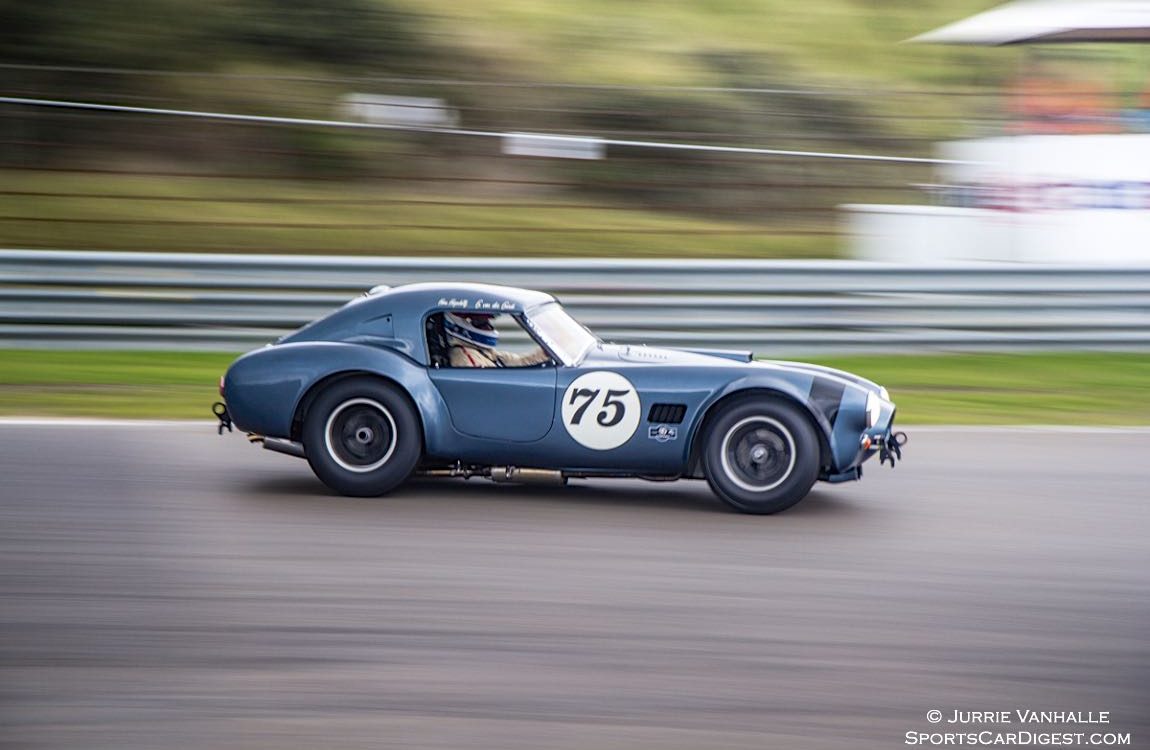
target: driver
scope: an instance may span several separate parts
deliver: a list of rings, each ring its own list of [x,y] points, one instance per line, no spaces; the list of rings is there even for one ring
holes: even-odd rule
[[[523,367],[541,364],[550,360],[550,355],[541,348],[528,354],[522,355],[496,350],[499,334],[492,324],[495,315],[484,313],[461,313],[449,312],[444,314],[444,328],[449,340],[449,362],[452,367]]]

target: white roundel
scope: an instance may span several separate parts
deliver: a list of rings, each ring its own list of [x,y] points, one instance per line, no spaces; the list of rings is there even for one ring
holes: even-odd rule
[[[582,445],[595,450],[609,450],[623,445],[635,433],[641,418],[640,400],[634,387],[625,377],[614,372],[597,371],[584,374],[571,383],[564,394],[561,411],[564,426],[573,439]]]

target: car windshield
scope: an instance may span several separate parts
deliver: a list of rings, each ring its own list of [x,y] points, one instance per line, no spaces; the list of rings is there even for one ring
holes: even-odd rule
[[[569,366],[577,364],[591,347],[597,343],[598,339],[572,317],[557,303],[551,302],[534,309],[526,316],[528,323],[534,332],[549,349]]]

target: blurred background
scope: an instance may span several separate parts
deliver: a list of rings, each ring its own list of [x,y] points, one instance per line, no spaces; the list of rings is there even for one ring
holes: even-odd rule
[[[1086,179],[1081,171],[1003,175],[1012,153],[946,149],[956,140],[1031,133],[1050,135],[1136,133],[1150,131],[1150,59],[1139,44],[1084,44],[985,48],[977,38],[962,45],[906,43],[908,39],[993,6],[979,0],[916,3],[827,0],[801,6],[777,0],[644,4],[343,0],[323,5],[246,0],[188,5],[176,0],[125,6],[79,0],[39,3],[4,0],[0,70],[0,167],[4,174],[0,242],[4,247],[181,251],[476,255],[585,255],[911,259],[922,240],[904,220],[873,226],[874,206],[918,204],[997,208],[1023,184]],[[951,247],[926,257],[1047,260],[1040,251]],[[15,99],[182,111],[192,116],[13,103]],[[997,162],[973,175],[937,162]],[[576,137],[578,141],[516,140],[514,133]],[[1094,180],[1147,182],[1138,175],[1093,175]],[[959,244],[978,245],[985,239],[967,227]],[[1053,257],[1075,260],[1083,253],[1072,248]],[[276,118],[334,121],[327,124],[290,123]]]
[[[840,204],[922,203],[924,186],[937,182],[934,164],[681,150],[674,143],[931,160],[940,141],[1011,132],[1012,97],[1021,76],[1030,75],[1023,50],[902,43],[910,37],[994,5],[984,0],[913,2],[734,0],[665,3],[347,0],[323,3],[238,0],[190,4],[174,0],[124,5],[76,0],[36,3],[4,0],[0,83],[4,96],[275,117],[322,119],[407,127],[414,130],[357,129],[0,104],[0,166],[4,171],[0,242],[4,247],[184,251],[412,254],[841,257],[851,254]],[[1072,75],[1057,78],[1108,115],[1137,104],[1148,69],[1122,62],[1142,53],[1124,46],[1076,47]],[[526,132],[669,144],[665,149],[590,145],[573,155],[553,144],[524,156],[507,139],[434,132],[444,127],[498,133]],[[1094,130],[1113,130],[1117,118],[1093,123]]]

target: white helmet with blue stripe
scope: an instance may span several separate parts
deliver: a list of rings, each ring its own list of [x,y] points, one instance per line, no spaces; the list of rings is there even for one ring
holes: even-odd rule
[[[492,324],[493,315],[482,313],[459,313],[449,312],[444,315],[444,329],[448,335],[468,345],[484,349],[493,349],[497,346],[499,334]]]

